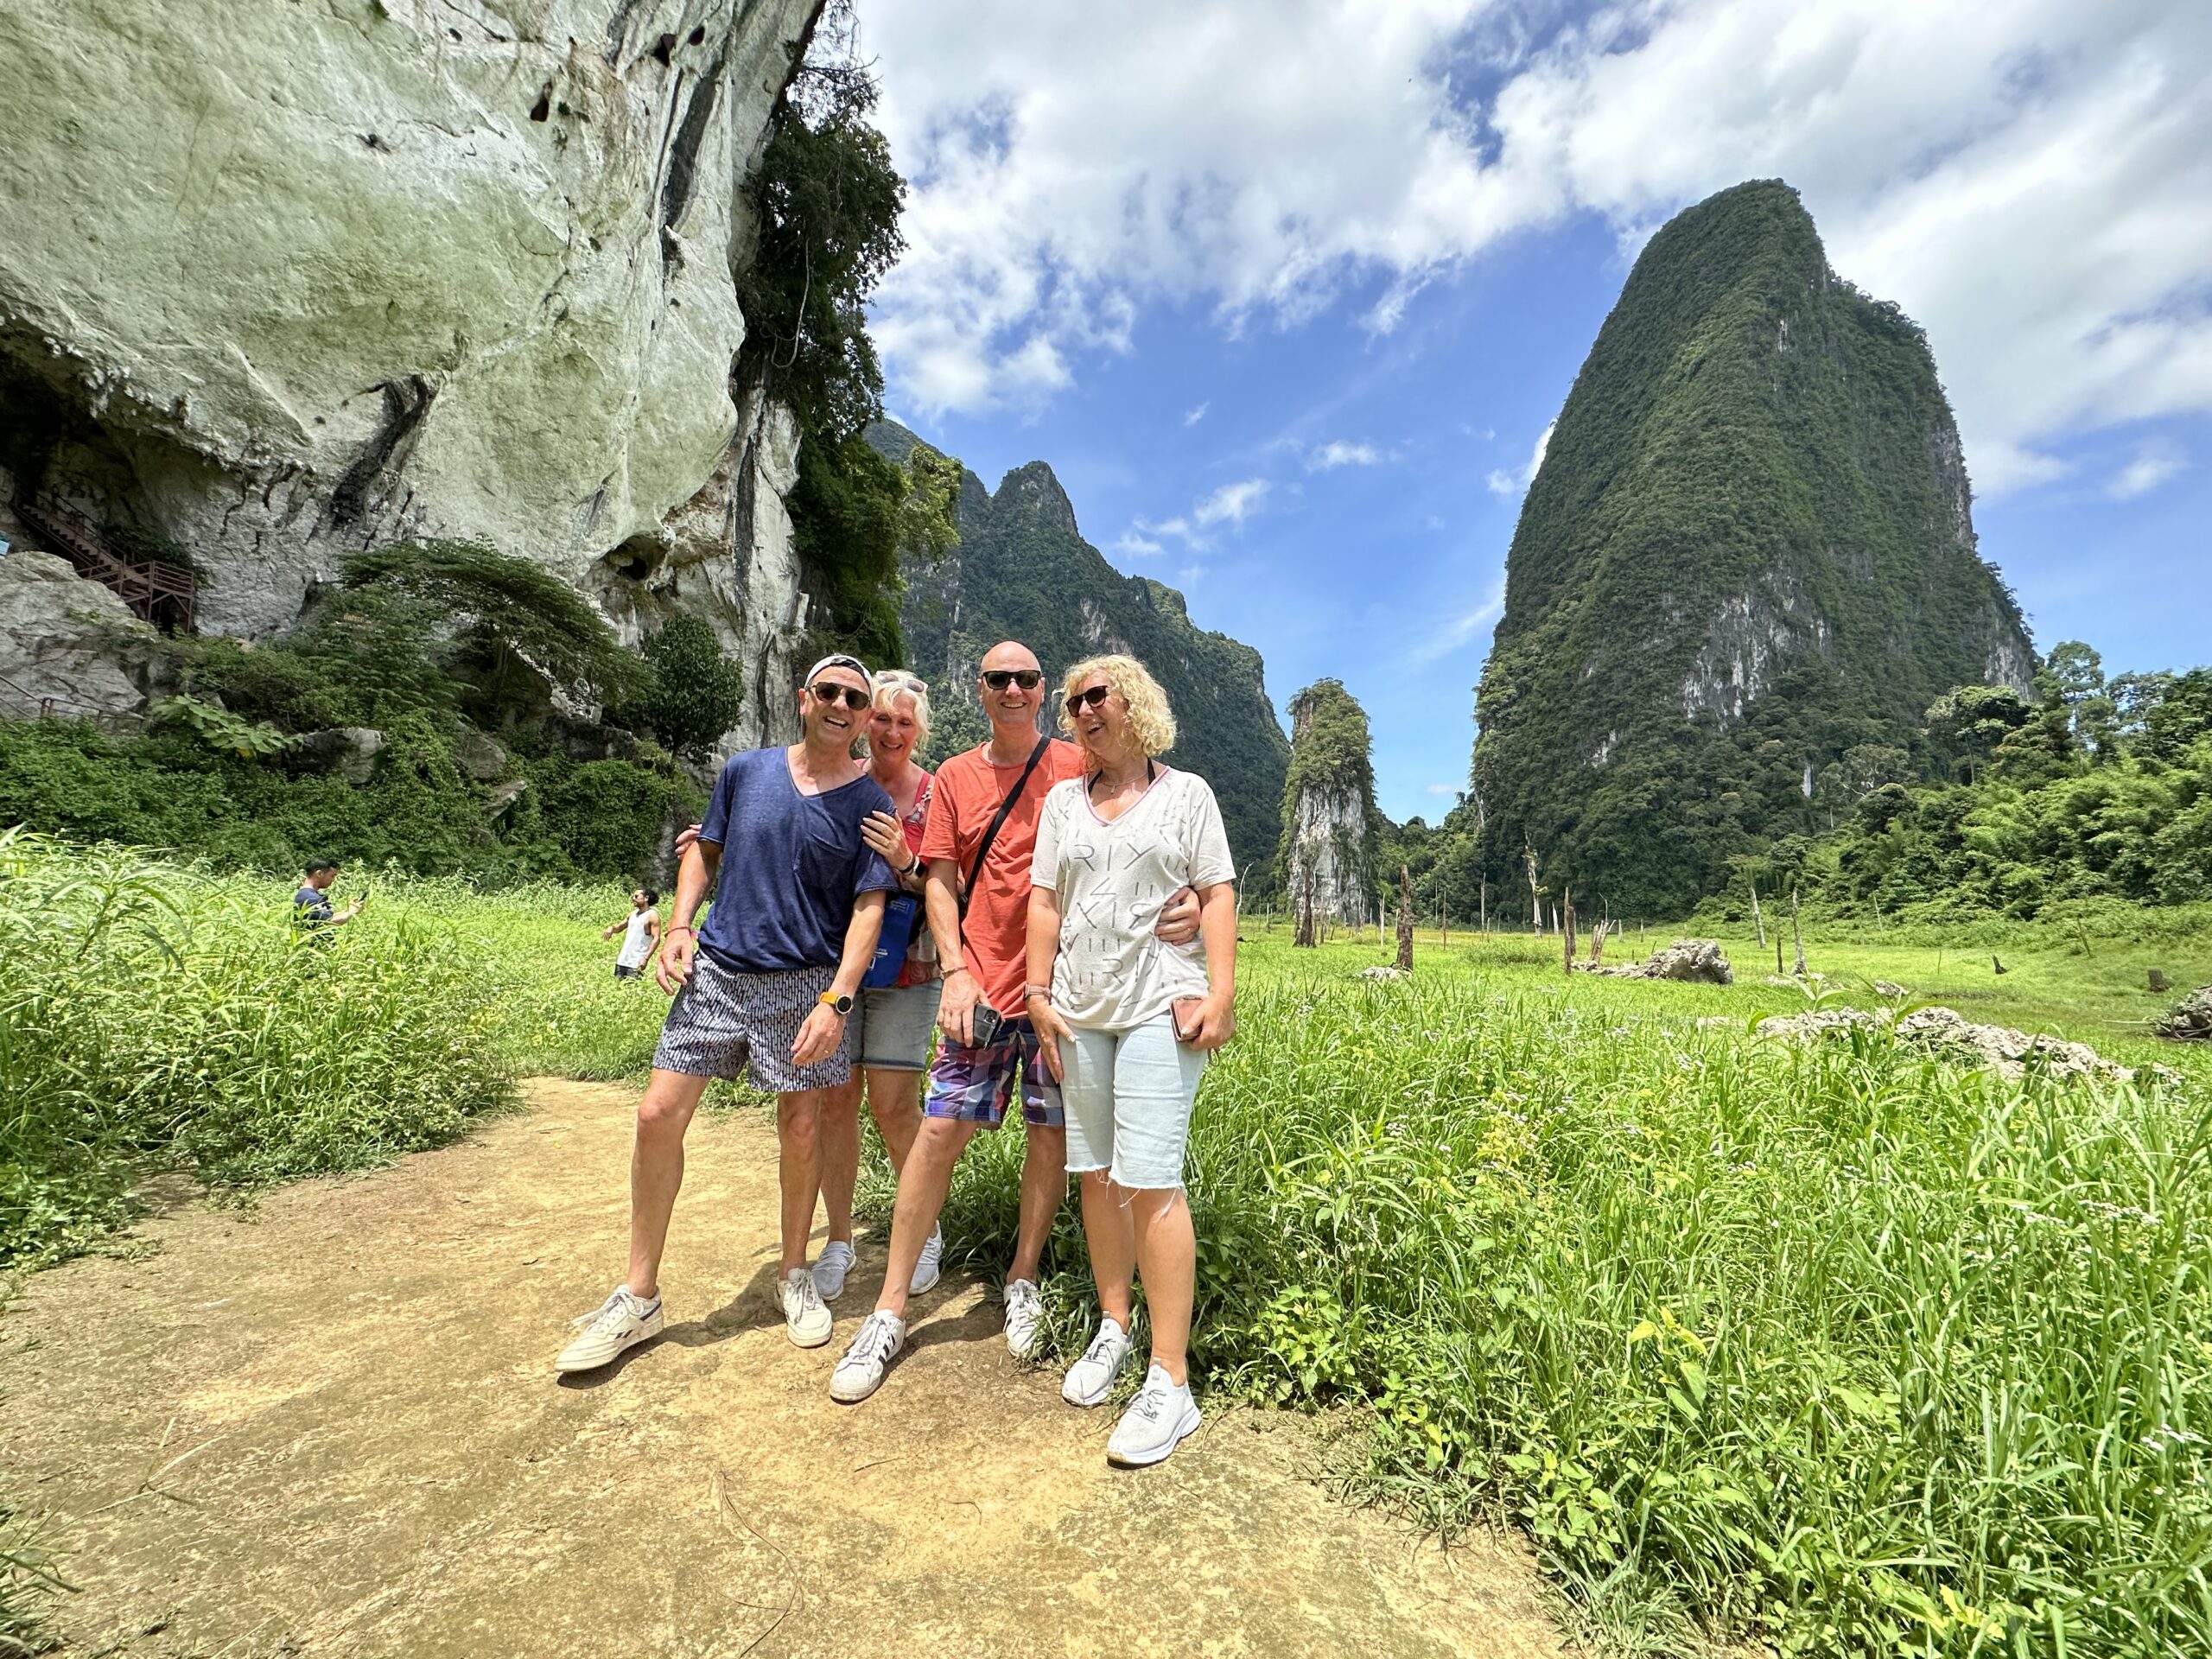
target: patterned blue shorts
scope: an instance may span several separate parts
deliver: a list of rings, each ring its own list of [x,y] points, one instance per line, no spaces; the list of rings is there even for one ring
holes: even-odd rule
[[[801,1027],[836,976],[831,966],[746,975],[721,967],[702,950],[696,955],[691,976],[678,992],[665,1023],[653,1063],[654,1068],[689,1075],[734,1080],[743,1075],[763,1091],[783,1094],[835,1086],[849,1080],[853,1062],[853,1022],[848,1020],[837,1047],[824,1059],[801,1068],[790,1058]]]
[[[1011,1102],[1018,1065],[1021,1076],[1024,1122],[1034,1127],[1063,1128],[1065,1118],[1059,1089],[1046,1070],[1032,1021],[1025,1017],[1007,1021],[1000,1042],[986,1046],[958,1046],[941,1037],[938,1055],[930,1073],[924,1108],[925,1116],[972,1122],[993,1129],[1003,1122]]]

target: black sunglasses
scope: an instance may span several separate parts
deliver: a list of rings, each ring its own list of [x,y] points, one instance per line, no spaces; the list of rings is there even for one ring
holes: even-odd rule
[[[1111,689],[1110,685],[1100,684],[1067,696],[1065,706],[1068,713],[1072,716],[1084,705],[1096,709],[1102,708]]]
[[[983,671],[981,677],[990,689],[1002,691],[1011,683],[1018,684],[1023,690],[1033,690],[1039,684],[1043,677],[1041,671],[1033,668],[1013,671],[1001,670]]]
[[[834,703],[842,697],[849,709],[857,711],[868,708],[874,700],[870,692],[834,683],[822,682],[814,684],[809,688],[817,701],[825,704]]]

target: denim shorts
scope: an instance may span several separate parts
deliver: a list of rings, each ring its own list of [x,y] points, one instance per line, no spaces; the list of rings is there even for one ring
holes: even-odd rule
[[[938,981],[913,985],[863,989],[852,1023],[858,1028],[857,1050],[860,1064],[863,1068],[919,1072],[925,1070],[941,989]]]
[[[943,1040],[929,1077],[924,1107],[925,1116],[970,1122],[994,1128],[1003,1122],[1011,1102],[1018,1065],[1020,1072],[1024,1123],[1039,1128],[1058,1128],[1065,1122],[1060,1090],[1046,1071],[1032,1022],[1025,1017],[1006,1021],[1000,1041],[988,1046],[961,1046]]]
[[[1115,1184],[1132,1189],[1180,1189],[1193,1102],[1208,1057],[1176,1039],[1172,1011],[1127,1031],[1076,1029],[1061,1048],[1065,1073],[1062,1088],[1067,1125],[1067,1170],[1073,1174],[1107,1169]]]
[[[854,1051],[849,1019],[837,1046],[823,1059],[803,1067],[792,1064],[791,1052],[801,1027],[836,976],[833,966],[748,975],[724,968],[701,950],[667,1017],[653,1063],[654,1068],[689,1075],[734,1080],[743,1075],[762,1091],[783,1094],[838,1086],[849,1079]]]

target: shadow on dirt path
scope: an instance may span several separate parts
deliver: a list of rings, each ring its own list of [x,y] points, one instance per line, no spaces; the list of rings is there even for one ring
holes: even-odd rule
[[[866,1239],[830,1346],[803,1353],[785,1342],[774,1302],[775,1150],[771,1128],[748,1117],[698,1122],[665,1273],[672,1323],[665,1338],[580,1386],[557,1386],[549,1367],[568,1319],[603,1296],[621,1260],[632,1090],[544,1081],[531,1085],[531,1114],[493,1122],[474,1141],[357,1180],[306,1183],[270,1194],[252,1217],[194,1207],[148,1224],[159,1251],[138,1260],[88,1258],[35,1276],[0,1325],[0,1481],[24,1510],[48,1514],[79,1594],[60,1612],[73,1649],[143,1656],[1006,1656],[1141,1653],[1541,1656],[1562,1652],[1525,1554],[1498,1539],[1440,1548],[1379,1515],[1331,1503],[1311,1479],[1313,1446],[1294,1418],[1219,1409],[1167,1465],[1134,1475],[1104,1466],[1109,1415],[1064,1406],[1052,1376],[1011,1362],[981,1287],[953,1278],[916,1306],[918,1345],[864,1407],[833,1405],[826,1381],[881,1274],[881,1243]]]

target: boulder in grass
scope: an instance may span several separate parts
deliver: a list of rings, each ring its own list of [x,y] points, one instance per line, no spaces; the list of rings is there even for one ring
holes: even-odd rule
[[[1645,963],[1619,965],[1576,963],[1574,970],[1604,976],[1726,985],[1732,984],[1732,970],[1719,944],[1709,940],[1679,940],[1654,952]]]
[[[2160,1036],[2178,1040],[2212,1041],[2212,985],[2206,985],[2190,993],[2159,1020],[2155,1028]]]
[[[1990,1071],[2015,1080],[2033,1071],[2057,1077],[2088,1077],[2107,1082],[2176,1081],[2175,1074],[2164,1067],[2131,1068],[2103,1058],[2087,1044],[2000,1027],[1971,1022],[1952,1008],[1931,1006],[1897,1018],[1890,1010],[1872,1011],[1849,1007],[1817,1009],[1762,1020],[1755,1029],[1759,1037],[1815,1039],[1859,1030],[1891,1031],[1897,1041],[1948,1063]]]

